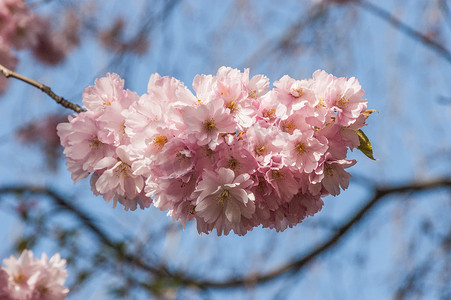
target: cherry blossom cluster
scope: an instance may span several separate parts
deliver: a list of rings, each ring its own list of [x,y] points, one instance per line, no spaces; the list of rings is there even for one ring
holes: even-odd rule
[[[313,215],[323,207],[322,197],[336,195],[348,187],[350,174],[345,170],[357,162],[346,159],[348,151],[360,146],[358,130],[365,125],[367,102],[357,78],[339,78],[320,70],[316,71],[311,79],[296,80],[286,75],[274,83],[274,88],[269,91],[269,79],[263,75],[249,76],[249,69],[242,71],[222,66],[215,75],[197,75],[193,82],[194,94],[178,79],[152,74],[146,93],[140,96],[134,92],[124,89],[124,82],[117,74],[108,74],[84,90],[83,103],[87,111],[70,117],[68,123],[60,123],[57,128],[66,157],[66,163],[75,183],[91,174],[90,180],[93,192],[116,205],[119,201],[127,210],[149,207],[151,203],[185,225],[187,221],[196,220],[199,233],[208,233],[215,229],[218,235],[227,234],[232,230],[240,236],[259,225],[281,231],[300,223],[305,217]]]
[[[0,64],[10,69],[15,69],[18,61],[16,56],[14,55],[13,50],[31,49],[35,57],[44,63],[55,64],[61,61],[66,55],[66,53],[78,43],[78,38],[77,34],[78,28],[78,19],[72,14],[66,15],[66,23],[61,31],[53,31],[48,20],[32,12],[26,4],[24,0],[0,0]],[[4,91],[7,85],[6,78],[0,78],[0,92]]]
[[[0,269],[0,299],[7,300],[60,300],[65,299],[70,289],[63,286],[68,272],[65,268],[66,261],[60,258],[60,254],[56,254],[49,259],[44,253],[40,259],[34,258],[31,250],[24,250],[18,259],[13,256],[3,260],[5,267]]]

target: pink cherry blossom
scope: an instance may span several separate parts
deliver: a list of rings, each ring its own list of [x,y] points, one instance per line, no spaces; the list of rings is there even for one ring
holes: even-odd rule
[[[195,210],[198,216],[202,218],[206,223],[214,225],[219,236],[223,232],[227,234],[233,229],[239,229],[242,218],[250,219],[255,210],[254,202],[256,197],[247,189],[253,182],[250,178],[249,174],[241,174],[237,176],[231,169],[224,168],[220,168],[217,173],[207,170],[202,175],[202,179],[198,184],[195,193],[200,194],[198,195]]]
[[[249,95],[249,91],[247,85],[249,81],[249,69],[246,69],[243,74],[239,70],[225,67],[221,67],[218,71],[216,76],[217,78],[216,91],[218,98],[222,99],[225,107],[229,113],[233,115],[239,129],[244,129],[252,125],[256,112],[252,102],[246,101]]]
[[[135,210],[139,202],[144,207],[148,207],[151,201],[143,201],[140,194],[144,187],[144,178],[140,175],[133,174],[131,167],[132,163],[124,146],[121,146],[116,149],[117,158],[109,157],[105,157],[96,164],[95,169],[102,171],[94,186],[98,192],[104,196],[105,200],[109,201],[113,200],[113,207],[115,207],[118,201],[122,203],[127,211],[128,209]]]
[[[101,112],[86,111],[79,114],[78,116],[69,118],[69,123],[60,123],[57,127],[57,131],[64,149],[64,154],[73,162],[77,162],[81,165],[81,169],[89,173],[93,172],[97,163],[106,157],[112,157],[114,154],[114,147],[106,143],[99,135],[101,129],[96,119],[100,114]]]
[[[0,280],[0,295],[2,299],[21,300],[64,300],[70,290],[63,285],[67,276],[67,272],[65,268],[66,261],[60,258],[58,253],[49,259],[44,253],[41,259],[34,258],[31,250],[24,250],[18,260],[13,256],[3,260],[5,268],[1,269]]]
[[[352,166],[356,163],[356,160],[326,160],[323,167],[324,169],[324,177],[321,183],[325,190],[329,193],[334,196],[338,195],[340,192],[340,187],[344,190],[348,188],[349,184],[349,179],[351,176],[347,171],[343,170]]]
[[[246,131],[244,139],[247,141],[247,148],[249,152],[253,154],[257,161],[262,164],[266,164],[272,156],[281,152],[285,146],[288,140],[288,134],[281,132],[276,126],[272,126],[265,128],[261,127],[259,123],[258,123]]]
[[[208,103],[192,107],[186,107],[183,112],[183,119],[187,127],[186,132],[188,134],[192,137],[191,140],[196,140],[199,146],[208,145],[212,150],[220,143],[219,136],[220,133],[234,133],[237,129],[236,124],[232,116],[225,109],[222,105],[221,101],[215,100]]]
[[[289,136],[289,141],[287,147],[288,148],[287,152],[288,160],[301,172],[311,173],[318,165],[321,158],[324,154],[328,148],[327,144],[327,140],[324,136],[314,137],[314,130],[306,131],[302,132],[296,129],[293,134]]]
[[[269,197],[275,197],[275,199],[280,199],[279,203],[289,202],[295,194],[297,194],[300,188],[299,182],[294,175],[299,171],[286,165],[285,158],[281,155],[276,155],[271,157],[270,163],[265,166],[260,168],[259,171],[263,174],[266,182],[274,189],[274,195],[269,195]]]
[[[135,100],[134,97],[127,97],[127,93],[124,89],[124,81],[116,74],[111,74],[109,73],[104,77],[95,80],[95,86],[90,86],[86,88],[83,93],[83,103],[89,111],[102,111],[108,108],[111,104],[115,102],[119,102],[122,107],[128,107]]]
[[[221,67],[215,75],[197,75],[193,82],[194,94],[175,78],[154,74],[150,77],[146,93],[140,96],[124,88],[124,81],[116,74],[107,74],[85,89],[83,102],[88,111],[69,118],[69,122],[58,125],[57,130],[66,155],[66,163],[75,182],[91,175],[90,181],[93,194],[102,196],[115,207],[119,203],[127,210],[149,207],[152,203],[184,226],[191,221],[196,221],[198,233],[208,233],[215,229],[218,235],[227,234],[233,230],[235,234],[242,235],[260,225],[280,231],[294,226],[323,207],[322,197],[338,194],[349,185],[350,174],[344,170],[355,164],[355,160],[346,160],[348,152],[361,144],[357,130],[366,125],[364,92],[355,78],[338,78],[323,71],[316,71],[311,79],[297,80],[286,75],[274,83],[275,88],[269,91],[269,80],[262,74],[249,78],[249,68],[242,71],[228,67]]]

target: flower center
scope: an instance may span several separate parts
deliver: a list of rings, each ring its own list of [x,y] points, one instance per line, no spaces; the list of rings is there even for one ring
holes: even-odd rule
[[[91,148],[95,148],[95,149],[99,148],[99,147],[102,143],[96,138],[95,138],[91,140],[89,146]]]
[[[282,180],[284,179],[284,175],[283,172],[282,172],[279,170],[272,170],[272,177],[277,180]]]
[[[216,127],[214,121],[211,119],[208,120],[203,123],[204,127],[207,132],[210,132],[216,129]]]
[[[168,142],[168,138],[166,136],[162,135],[159,136],[154,138],[153,140],[153,144],[158,148],[161,150],[166,143]]]
[[[342,95],[338,101],[337,104],[338,107],[343,108],[346,103],[350,101],[349,99],[345,99]]]
[[[282,129],[284,132],[288,132],[288,133],[292,134],[295,129],[296,129],[296,125],[294,124],[293,120],[288,121],[290,122],[284,121],[282,121]]]
[[[272,110],[264,110],[263,113],[263,117],[270,119],[273,119],[275,115],[275,109],[270,109]]]
[[[303,94],[303,90],[302,88],[299,88],[294,90],[296,93],[295,95],[292,95],[297,98],[301,97],[304,93]]]
[[[228,162],[228,167],[233,170],[235,170],[237,167],[239,163],[234,157],[231,157]]]
[[[19,274],[15,274],[13,277],[13,279],[16,283],[21,284],[21,283],[25,283],[27,278],[22,274],[20,272]]]
[[[305,153],[307,150],[305,146],[302,142],[301,142],[297,144],[295,148],[296,148],[297,151],[301,153]]]
[[[103,98],[105,97],[102,97],[104,101],[102,104],[104,106],[102,107],[111,106],[111,102],[107,97]]]
[[[325,107],[323,108],[327,107],[325,100],[323,98],[319,98],[319,102],[316,106],[316,108],[321,107]]]
[[[226,107],[227,108],[229,108],[232,113],[236,111],[237,110],[237,106],[235,101],[231,101]]]
[[[254,148],[256,154],[259,155],[263,155],[263,154],[265,150],[265,146],[263,145],[258,145],[260,146],[256,146],[255,149]]]
[[[225,201],[230,198],[230,191],[226,189],[225,189],[221,191],[220,196],[219,202],[223,207],[225,202]]]
[[[119,158],[117,158],[117,161],[120,161],[121,163],[115,170],[115,172],[119,175],[123,176],[124,178],[128,178],[129,176],[129,172],[131,167],[126,163],[124,162]]]
[[[330,165],[330,164],[325,163],[324,166],[324,172],[326,176],[333,176],[333,169]]]

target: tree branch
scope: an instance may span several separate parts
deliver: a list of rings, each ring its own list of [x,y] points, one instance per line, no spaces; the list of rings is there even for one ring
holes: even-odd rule
[[[446,178],[423,182],[414,182],[404,185],[389,187],[376,188],[371,199],[351,216],[347,220],[343,225],[339,226],[335,233],[322,243],[303,256],[269,272],[264,274],[253,274],[240,278],[229,279],[222,281],[198,281],[194,283],[197,287],[206,289],[211,288],[217,289],[230,288],[234,288],[244,286],[251,286],[265,283],[285,275],[296,273],[319,256],[336,247],[345,235],[350,232],[350,229],[354,227],[365,219],[380,200],[387,196],[395,194],[403,194],[411,192],[415,192],[447,187],[451,187],[451,179]]]
[[[451,52],[446,48],[438,42],[434,40],[430,37],[416,30],[385,10],[365,0],[357,0],[355,1],[350,1],[358,5],[363,9],[386,21],[394,27],[413,39],[422,42],[426,46],[441,56],[451,64]]]
[[[22,75],[11,70],[0,64],[0,71],[6,78],[10,78],[10,77],[18,79],[41,90],[53,99],[59,104],[66,108],[70,109],[78,113],[86,111],[78,105],[71,102],[67,100],[62,97],[55,94],[51,89],[51,88],[39,82]]]
[[[191,275],[176,271],[171,273],[165,265],[157,266],[150,265],[142,260],[142,258],[124,252],[117,242],[112,241],[104,231],[97,226],[92,218],[85,212],[73,205],[56,192],[48,188],[24,185],[16,186],[6,186],[0,188],[0,194],[21,194],[25,193],[38,194],[48,196],[53,199],[55,204],[77,217],[103,244],[114,250],[120,259],[160,277],[165,278],[179,286],[194,287],[204,290],[211,289],[224,289],[260,285],[284,276],[298,272],[304,267],[320,256],[338,246],[340,241],[355,227],[369,216],[369,212],[384,198],[391,195],[430,190],[441,188],[447,188],[451,187],[451,179],[444,178],[422,182],[413,182],[403,185],[388,187],[383,187],[375,188],[373,192],[373,196],[359,209],[346,220],[330,237],[307,253],[298,258],[283,265],[269,272],[261,274],[251,274],[238,278],[235,277],[220,281],[206,280],[201,280]]]
[[[141,258],[132,256],[124,252],[124,250],[121,245],[121,242],[117,242],[111,239],[105,231],[98,226],[93,218],[88,213],[73,205],[60,194],[50,188],[30,185],[16,185],[14,186],[8,186],[0,187],[0,195],[5,194],[15,194],[19,195],[28,193],[30,194],[47,196],[52,200],[56,206],[71,214],[75,217],[93,234],[98,238],[101,243],[114,251],[120,259],[124,260],[135,266],[139,267],[156,275],[162,275],[169,276],[165,270],[165,267],[161,267],[157,268],[144,263]]]

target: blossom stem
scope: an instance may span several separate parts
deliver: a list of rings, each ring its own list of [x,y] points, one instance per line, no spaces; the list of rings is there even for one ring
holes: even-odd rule
[[[53,99],[59,104],[66,108],[70,109],[78,113],[85,111],[83,108],[78,105],[73,103],[58,95],[53,92],[50,87],[43,84],[37,81],[22,75],[11,70],[0,64],[0,71],[6,78],[10,78],[10,77],[18,79],[41,90]]]

